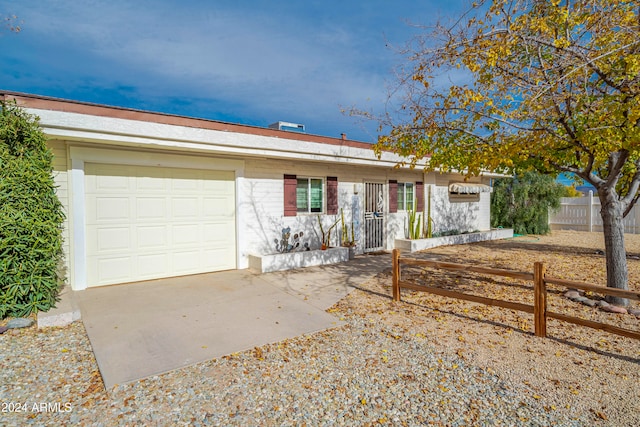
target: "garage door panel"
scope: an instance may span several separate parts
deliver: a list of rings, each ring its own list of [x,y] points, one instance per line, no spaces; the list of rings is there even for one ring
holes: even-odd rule
[[[235,268],[235,185],[233,172],[226,172],[86,163],[85,168],[88,286],[94,286],[222,270]]]
[[[96,250],[105,253],[115,251],[120,251],[124,250],[127,251],[131,250],[134,246],[132,239],[130,227],[110,227],[108,228],[101,228],[96,231],[96,237],[95,241],[97,241]]]
[[[116,177],[112,177],[98,176],[96,180],[95,188],[99,190],[120,191],[125,191],[129,190],[130,185],[129,178],[125,176]]]
[[[179,198],[173,198],[171,202],[172,206],[171,212],[174,219],[179,220],[191,219],[195,219],[199,218],[201,209],[200,208],[201,201],[200,201],[202,197],[181,197]]]
[[[136,227],[137,241],[138,248],[145,249],[165,248],[169,242],[168,236],[169,226],[165,225],[157,225],[155,226],[140,226]]]
[[[151,198],[147,197],[136,198],[136,219],[141,220],[157,220],[164,221],[168,218],[167,211],[167,199],[164,197],[155,197]]]
[[[187,274],[197,268],[201,265],[200,252],[199,250],[189,250],[187,251],[176,251],[172,254],[173,266],[174,271],[180,273]]]
[[[92,197],[87,199],[87,221],[91,223],[115,221],[120,222],[128,219],[131,214],[131,208],[130,199],[127,197]]]
[[[228,222],[220,222],[218,223],[209,223],[203,225],[203,230],[204,240],[210,244],[214,244],[215,246],[219,246],[225,242],[230,240],[233,236],[235,231],[232,224]]]
[[[226,198],[222,197],[207,197],[203,199],[203,214],[205,217],[228,218],[231,222],[235,216],[235,206],[230,206],[225,202]]]
[[[105,170],[97,171],[100,175],[95,176],[95,189],[111,191],[120,191],[129,190],[131,182],[130,177],[125,174],[115,170],[112,168],[108,168]]]
[[[137,191],[143,191],[149,193],[158,193],[162,194],[166,192],[168,188],[169,180],[161,176],[160,176],[159,172],[151,173],[146,173],[146,169],[144,175],[133,181]]]
[[[229,179],[226,177],[222,176],[219,181],[209,181],[205,182],[204,187],[205,190],[215,192],[219,194],[227,194],[234,189],[229,184],[233,184],[233,179]]]
[[[169,274],[169,255],[162,253],[155,254],[139,255],[137,258],[138,274],[141,279],[152,278]]]
[[[136,181],[136,191],[143,191],[149,193],[154,193],[164,194],[167,189],[167,183],[163,180],[147,178],[141,178],[141,181]]]
[[[131,257],[127,256],[122,257],[112,257],[114,258],[104,257],[100,258],[95,264],[95,271],[90,271],[89,278],[98,283],[122,283],[128,281],[131,276],[133,275]]]
[[[174,225],[172,228],[172,243],[175,245],[185,245],[192,246],[196,245],[201,242],[200,224],[189,224],[187,225]]]
[[[184,194],[192,193],[196,194],[199,193],[202,188],[196,180],[198,178],[183,179],[185,178],[176,178],[171,180],[170,184],[172,190],[181,192]]]

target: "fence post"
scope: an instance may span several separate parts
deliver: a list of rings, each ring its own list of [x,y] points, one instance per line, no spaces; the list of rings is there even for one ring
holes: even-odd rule
[[[635,234],[640,234],[640,208],[638,208],[636,204],[632,209],[632,211],[634,219],[634,227],[632,233]]]
[[[541,337],[546,337],[546,313],[547,309],[546,296],[546,284],[544,279],[545,273],[545,268],[543,263],[539,262],[534,262],[534,317],[535,335]]]
[[[587,219],[587,230],[590,232],[594,231],[593,230],[593,204],[594,200],[593,195],[593,191],[589,190],[588,195]]]
[[[393,268],[392,266],[393,282],[392,286],[393,296],[393,301],[400,301],[400,288],[399,284],[400,276],[400,267],[399,260],[400,252],[397,248],[392,250],[392,260]]]

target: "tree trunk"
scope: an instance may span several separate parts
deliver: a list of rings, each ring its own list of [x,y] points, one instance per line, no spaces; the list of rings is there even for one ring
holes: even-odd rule
[[[624,238],[623,205],[618,199],[614,190],[601,189],[598,193],[601,204],[601,215],[603,222],[603,227],[605,246],[607,277],[607,287],[628,290],[628,273]],[[612,304],[618,305],[623,307],[628,305],[628,300],[624,298],[612,296],[607,296],[606,301]]]

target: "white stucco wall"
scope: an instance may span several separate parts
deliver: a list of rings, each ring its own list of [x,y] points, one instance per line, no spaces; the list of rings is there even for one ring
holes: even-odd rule
[[[71,239],[70,235],[69,190],[68,170],[67,149],[65,142],[57,140],[48,141],[48,145],[53,154],[53,174],[56,187],[56,193],[63,206],[65,215],[63,234],[64,267],[64,273],[68,283],[69,275],[71,271],[70,259],[70,245]]]
[[[476,202],[452,198],[448,191],[448,181],[463,180],[458,176],[441,176],[436,180],[436,174],[425,175],[419,170],[400,170],[389,168],[378,168],[309,162],[299,162],[269,159],[246,159],[245,164],[245,174],[240,189],[238,209],[244,213],[243,222],[238,226],[242,234],[240,241],[241,260],[249,254],[265,254],[275,252],[275,240],[280,239],[283,228],[290,227],[292,236],[296,233],[303,232],[302,244],[306,241],[313,250],[320,246],[321,240],[317,214],[299,214],[294,217],[285,217],[283,211],[284,200],[283,177],[285,173],[303,177],[324,178],[335,175],[338,179],[338,206],[343,209],[347,224],[351,223],[354,203],[359,216],[356,222],[355,238],[359,241],[358,252],[362,252],[364,232],[364,182],[380,182],[385,184],[386,215],[385,220],[385,249],[392,249],[396,238],[406,238],[408,212],[388,213],[388,181],[392,179],[401,182],[413,182],[424,181],[425,202],[423,216],[426,215],[428,190],[431,185],[432,215],[434,222],[434,232],[450,231],[454,229],[464,232],[490,229],[490,193],[470,197]],[[341,216],[335,215],[322,215],[323,224],[327,227]],[[332,245],[338,244],[340,222],[334,230]]]
[[[422,181],[424,175],[419,171],[400,171],[389,168],[378,168],[309,162],[299,162],[268,159],[247,159],[245,163],[245,173],[239,197],[240,201],[238,208],[244,212],[243,223],[238,226],[242,230],[241,249],[241,259],[248,254],[263,254],[272,253],[276,250],[274,240],[280,239],[284,227],[291,227],[291,235],[303,232],[302,243],[307,242],[313,250],[319,248],[321,240],[317,214],[299,214],[294,217],[285,217],[283,212],[284,200],[283,175],[290,174],[302,177],[313,177],[324,178],[335,175],[338,179],[338,206],[343,209],[346,222],[350,230],[353,210],[356,209],[358,216],[354,224],[356,239],[361,242],[364,235],[364,182],[379,182],[385,184],[385,204],[388,213],[388,193],[386,185],[389,179],[411,182]],[[386,248],[392,248],[394,240],[404,236],[406,212],[385,215],[385,234]],[[337,215],[322,215],[323,225],[327,228],[341,216],[339,211]],[[339,244],[341,221],[332,233],[332,245]],[[362,242],[357,250],[362,252]]]
[[[451,202],[446,185],[436,185],[436,179],[430,175],[425,176],[421,171],[399,170],[386,167],[354,166],[326,163],[257,158],[247,158],[244,162],[243,176],[237,176],[237,190],[238,268],[246,268],[248,264],[248,255],[274,253],[276,249],[275,240],[280,239],[282,227],[290,227],[292,235],[303,231],[304,235],[300,240],[301,244],[308,243],[312,249],[319,248],[321,240],[317,214],[299,214],[294,217],[284,217],[284,174],[292,174],[302,177],[338,177],[338,206],[344,210],[345,220],[350,228],[354,207],[358,215],[355,229],[356,239],[359,243],[357,250],[361,254],[364,235],[364,182],[379,182],[385,184],[385,205],[388,213],[388,180],[393,179],[399,182],[410,182],[425,181],[425,214],[427,206],[428,185],[432,186],[432,216],[435,223],[434,232],[452,230],[452,224],[461,231],[484,230],[489,229],[489,194],[481,194],[479,202]],[[72,280],[73,270],[70,245],[72,238],[69,224],[72,219],[69,174],[70,167],[67,143],[53,139],[49,144],[54,153],[54,168],[58,195],[65,208],[66,217],[64,234],[65,266],[70,280]],[[405,238],[408,214],[405,210],[387,214],[385,218],[385,249],[393,249],[395,238]],[[332,245],[339,245],[341,222],[334,228]],[[323,224],[328,227],[332,222],[340,218],[339,215],[322,215]],[[218,163],[226,160],[212,157],[210,161]],[[239,161],[230,157],[229,161]],[[439,184],[444,182],[441,178]]]
[[[433,221],[433,231],[439,233],[456,230],[460,232],[483,231],[490,229],[490,193],[481,193],[477,195],[459,196],[449,194],[448,185],[452,182],[463,182],[465,177],[455,174],[439,174],[433,173],[426,177],[431,186],[431,213]],[[483,178],[475,178],[473,182],[483,183]],[[425,184],[425,192],[428,190]],[[425,201],[425,210],[427,209]]]
[[[54,154],[54,168],[58,194],[67,215],[64,233],[65,266],[72,282],[77,263],[71,257],[83,252],[73,246],[79,232],[74,234],[74,203],[82,208],[83,195],[73,196],[74,183],[82,183],[81,174],[73,178],[82,169],[75,165],[71,152],[95,153],[90,161],[99,162],[106,161],[101,153],[117,153],[110,162],[134,162],[150,166],[209,168],[221,167],[236,171],[237,268],[248,268],[248,254],[265,254],[275,252],[275,240],[280,239],[282,227],[290,227],[292,235],[301,231],[305,234],[300,243],[308,243],[311,248],[319,248],[321,240],[317,214],[299,214],[294,217],[284,217],[284,174],[324,178],[331,176],[338,177],[338,206],[344,210],[346,223],[351,224],[353,209],[357,209],[356,234],[358,253],[362,251],[364,232],[364,182],[384,183],[385,213],[385,249],[392,249],[396,238],[404,238],[407,225],[407,212],[388,213],[388,181],[392,179],[401,182],[424,182],[425,212],[427,189],[431,186],[432,214],[435,224],[434,231],[448,231],[454,228],[460,231],[489,230],[489,193],[481,194],[477,201],[453,200],[448,193],[448,183],[463,177],[430,173],[425,175],[419,167],[414,170],[393,167],[400,158],[386,153],[380,162],[370,149],[336,146],[256,135],[218,131],[54,111],[32,110],[40,116]],[[328,225],[341,216],[337,215],[322,215],[323,224]],[[339,245],[340,223],[334,230],[332,245]]]

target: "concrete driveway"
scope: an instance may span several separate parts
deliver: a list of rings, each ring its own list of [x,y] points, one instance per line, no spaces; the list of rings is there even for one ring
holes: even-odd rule
[[[390,265],[390,260],[383,256],[363,256],[347,263],[259,275],[246,270],[237,270],[89,289],[73,293],[95,354],[106,388],[166,372],[193,364],[285,339],[342,325],[338,319],[325,311],[356,287]]]

